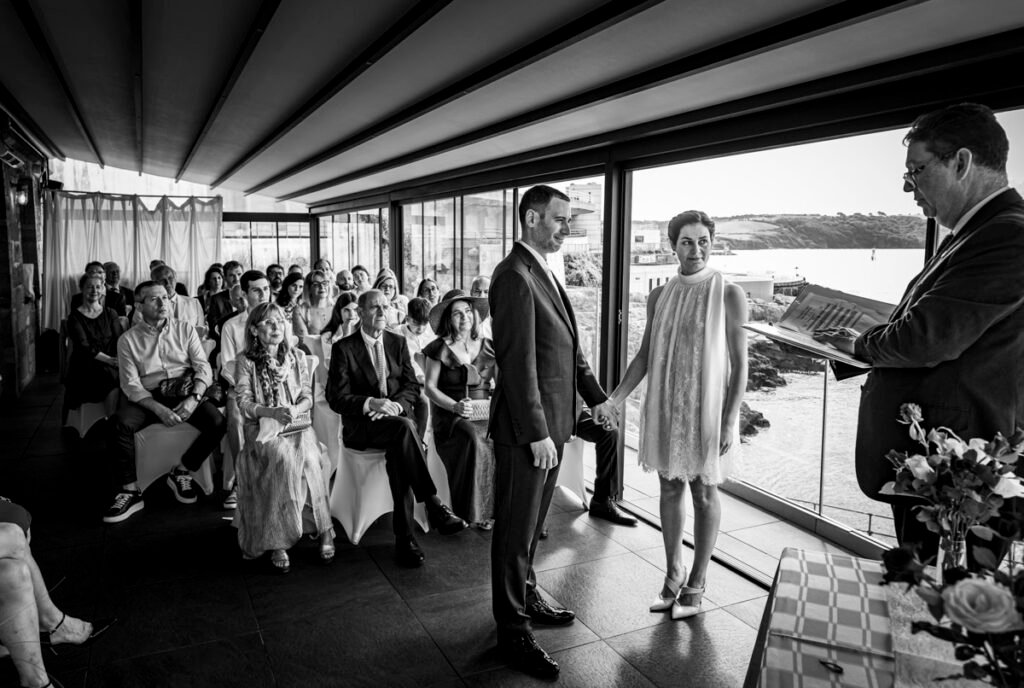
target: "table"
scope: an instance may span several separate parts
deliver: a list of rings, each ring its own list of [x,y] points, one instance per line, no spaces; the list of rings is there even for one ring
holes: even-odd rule
[[[955,660],[952,645],[924,633],[910,634],[910,620],[930,618],[923,602],[914,592],[906,592],[904,585],[882,586],[882,562],[839,554],[786,548],[782,554],[772,590],[767,602],[744,685],[748,688],[874,688],[934,686],[936,677],[957,674],[962,663]],[[944,688],[982,685],[974,681],[946,680],[939,684]]]

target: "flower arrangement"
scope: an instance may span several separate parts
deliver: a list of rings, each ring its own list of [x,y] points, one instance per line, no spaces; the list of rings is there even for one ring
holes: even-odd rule
[[[981,573],[970,573],[964,568],[963,547],[968,531],[985,542],[1018,538],[1024,518],[1014,513],[1002,535],[984,524],[994,517],[1007,515],[1001,512],[1007,499],[1024,496],[1024,487],[1014,470],[1024,443],[1024,430],[1017,429],[1009,440],[998,434],[991,442],[975,438],[965,442],[946,427],[924,431],[920,406],[905,403],[900,410],[900,422],[909,426],[910,436],[922,445],[923,454],[890,451],[887,457],[896,468],[896,479],[884,487],[882,493],[920,498],[924,503],[917,508],[917,518],[940,537],[940,546],[949,557],[945,571],[940,563],[938,580],[932,577],[908,545],[884,553],[885,583],[904,582],[924,600],[935,621],[915,621],[911,632],[925,632],[953,644],[956,659],[964,662],[961,674],[945,677],[979,680],[1005,687],[1024,686],[1024,570],[1015,571],[1012,563],[1003,569],[990,549],[976,546],[971,554]]]

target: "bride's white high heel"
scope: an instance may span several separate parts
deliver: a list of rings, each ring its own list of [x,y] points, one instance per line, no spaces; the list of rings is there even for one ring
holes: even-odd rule
[[[686,573],[685,571],[680,582],[673,581],[666,577],[664,581],[664,585],[662,590],[674,591],[672,595],[668,597],[663,596],[660,591],[654,601],[649,608],[650,612],[663,612],[672,609],[683,586],[682,581],[686,581]]]
[[[703,595],[707,586],[703,584],[700,588],[696,588],[688,586],[684,586],[680,588],[677,598],[671,609],[671,616],[673,620],[681,620],[700,614]],[[687,601],[687,605],[682,603]]]

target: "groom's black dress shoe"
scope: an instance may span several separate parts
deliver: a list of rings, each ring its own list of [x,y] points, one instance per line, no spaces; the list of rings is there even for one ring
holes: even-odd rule
[[[562,608],[554,607],[544,600],[539,598],[526,605],[526,612],[534,623],[545,625],[566,625],[573,622],[575,618],[575,612]]]
[[[559,674],[559,665],[536,642],[532,634],[528,633],[499,640],[498,650],[504,660],[512,667],[535,677],[548,680],[556,680]]]
[[[395,560],[398,565],[405,568],[414,568],[422,566],[425,556],[422,550],[415,539],[412,535],[396,537],[395,552]]]
[[[450,507],[444,504],[438,504],[428,508],[428,518],[431,526],[443,535],[451,535],[459,532],[463,530],[468,526],[467,522],[453,513]]]
[[[637,519],[621,511],[617,504],[610,498],[599,500],[592,500],[589,507],[589,515],[592,517],[600,518],[619,525],[630,526],[637,526]]]

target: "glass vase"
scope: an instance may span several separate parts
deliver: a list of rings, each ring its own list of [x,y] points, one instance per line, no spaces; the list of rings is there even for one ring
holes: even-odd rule
[[[947,572],[956,569],[966,569],[967,565],[967,550],[965,538],[950,538],[942,540],[937,557],[936,566],[936,572],[938,576],[938,582],[941,586],[944,582]]]

